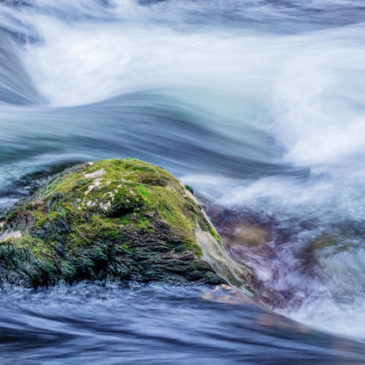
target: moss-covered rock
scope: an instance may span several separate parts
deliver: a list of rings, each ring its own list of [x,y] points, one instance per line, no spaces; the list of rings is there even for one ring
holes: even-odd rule
[[[155,281],[178,283],[194,282],[212,284],[224,282],[214,272],[210,265],[202,259],[202,248],[197,237],[205,237],[219,247],[220,238],[191,192],[166,170],[135,159],[120,160],[116,159],[82,164],[57,175],[31,197],[21,202],[3,214],[0,224],[0,279],[16,284],[31,286],[50,285],[62,282],[71,282],[85,279],[89,280],[118,279],[144,282]]]

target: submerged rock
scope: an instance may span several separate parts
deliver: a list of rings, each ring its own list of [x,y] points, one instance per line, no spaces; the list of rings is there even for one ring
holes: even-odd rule
[[[70,283],[81,280],[103,280],[108,278],[143,282],[154,281],[176,283],[187,283],[218,284],[224,282],[214,271],[212,267],[232,282],[245,282],[248,274],[245,268],[239,269],[230,260],[221,245],[221,238],[190,191],[183,186],[172,174],[163,169],[135,159],[115,160],[85,163],[69,169],[55,177],[29,198],[21,202],[3,214],[0,224],[0,280],[30,286],[50,285],[62,282]],[[211,267],[204,258],[214,257]]]

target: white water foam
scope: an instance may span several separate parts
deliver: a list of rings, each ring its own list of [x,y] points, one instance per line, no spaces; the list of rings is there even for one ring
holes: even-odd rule
[[[50,102],[49,107],[83,105],[98,102],[127,92],[155,90],[195,107],[197,111],[209,112],[211,124],[224,135],[234,135],[237,140],[246,143],[243,126],[253,126],[273,137],[282,148],[283,154],[270,158],[278,163],[288,163],[308,171],[308,177],[285,175],[257,178],[237,179],[195,176],[185,177],[186,182],[193,182],[201,191],[225,206],[246,209],[272,216],[286,225],[293,218],[297,221],[315,219],[317,224],[313,232],[303,232],[311,237],[318,232],[318,225],[324,229],[347,220],[362,222],[365,216],[365,169],[363,165],[365,154],[365,104],[364,23],[317,28],[310,25],[295,29],[295,9],[283,13],[281,9],[259,2],[255,9],[250,1],[234,1],[245,21],[258,20],[250,26],[225,25],[221,10],[216,24],[205,23],[202,14],[208,7],[183,1],[176,7],[163,3],[145,7],[132,0],[112,2],[112,7],[105,8],[97,1],[64,2],[55,4],[49,0],[38,0],[33,3],[37,8],[7,11],[25,23],[29,23],[42,41],[28,44],[22,55],[24,64],[36,87]],[[358,298],[350,305],[325,295],[318,300],[312,299],[291,316],[312,324],[321,317],[321,327],[328,329],[340,329],[345,318],[355,318],[360,324],[363,307],[355,305],[364,297],[346,278],[337,277],[344,285],[349,285],[350,298]],[[363,257],[357,248],[340,259],[349,268],[356,257],[360,260],[353,277],[363,277]],[[280,27],[272,31],[263,30],[262,21],[271,17],[289,23],[292,31],[282,33]],[[326,7],[347,6],[345,2],[327,0]],[[353,333],[360,336],[364,333],[353,321]],[[323,8],[323,2],[311,0],[310,7]],[[217,0],[214,4],[220,9],[226,9],[223,2]],[[255,10],[246,16],[243,5],[250,5],[250,10]],[[330,267],[338,258],[332,256],[327,258]],[[322,314],[327,307],[332,314],[326,317]],[[17,29],[16,22],[8,22],[11,29]],[[162,11],[166,11],[166,19],[161,20]],[[201,26],[195,24],[200,16]],[[296,1],[293,5],[300,6],[302,2]]]

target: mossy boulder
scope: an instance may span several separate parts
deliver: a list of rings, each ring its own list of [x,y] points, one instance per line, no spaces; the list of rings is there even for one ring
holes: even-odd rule
[[[54,177],[32,196],[22,201],[3,214],[0,221],[0,281],[35,287],[63,282],[69,283],[81,280],[102,280],[106,279],[129,280],[141,282],[156,281],[162,282],[216,284],[224,282],[202,258],[203,253],[199,238],[206,242],[214,242],[216,251],[222,241],[191,192],[166,170],[135,159],[116,159],[86,163],[73,167]]]

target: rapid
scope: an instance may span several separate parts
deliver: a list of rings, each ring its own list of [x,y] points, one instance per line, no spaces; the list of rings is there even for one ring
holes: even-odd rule
[[[261,296],[259,303],[246,303],[211,289],[146,286],[117,286],[113,284],[80,284],[70,288],[43,289],[33,292],[25,289],[4,287],[1,292],[0,347],[4,355],[2,363],[104,363],[157,363],[214,363],[259,363],[266,364],[365,363],[365,183],[365,8],[362,0],[129,0],[8,0],[0,3],[0,211],[31,192],[51,174],[78,162],[98,159],[136,157],[169,169],[186,183],[192,185],[220,230],[228,217],[269,231],[265,249],[233,249],[232,253],[255,272]]]

